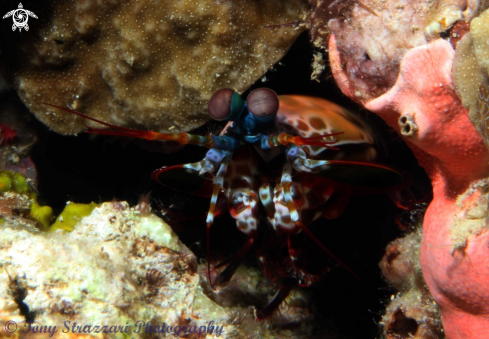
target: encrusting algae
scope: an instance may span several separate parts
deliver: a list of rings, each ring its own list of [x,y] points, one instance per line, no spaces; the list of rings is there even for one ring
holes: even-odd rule
[[[57,218],[55,222],[53,223],[49,229],[49,231],[55,231],[61,229],[67,231],[72,231],[77,223],[84,217],[90,215],[93,210],[99,205],[93,202],[89,204],[79,204],[68,202],[65,208]]]
[[[49,206],[41,206],[37,200],[37,193],[32,189],[23,174],[8,170],[0,171],[0,198],[1,210],[3,217],[13,215],[14,212],[20,213],[20,216],[27,217],[33,220],[42,231],[55,231],[59,229],[70,232],[73,231],[75,225],[84,217],[90,215],[94,208],[100,205],[93,202],[89,204],[80,204],[68,202],[65,208],[52,224],[54,210]]]

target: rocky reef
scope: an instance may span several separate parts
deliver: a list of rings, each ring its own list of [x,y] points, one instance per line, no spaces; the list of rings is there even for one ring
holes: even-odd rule
[[[72,0],[50,2],[34,34],[5,48],[0,56],[0,67],[6,79],[18,92],[24,102],[38,119],[58,133],[75,134],[85,130],[83,119],[56,111],[41,103],[45,102],[71,108],[93,117],[119,126],[144,128],[162,132],[186,131],[200,126],[209,118],[206,111],[208,98],[219,88],[229,87],[242,92],[256,81],[284,55],[303,28],[293,26],[285,28],[279,35],[266,26],[299,21],[305,14],[308,6],[303,0],[288,1],[286,5],[281,1],[218,1],[204,0],[198,3],[189,1],[109,1],[105,2]]]
[[[100,204],[92,213],[78,221],[72,232],[52,229],[48,234],[14,219],[5,221],[0,229],[0,292],[0,318],[4,326],[0,330],[0,338],[22,338],[22,332],[27,333],[29,338],[90,338],[94,337],[115,338],[145,338],[163,333],[173,336],[197,337],[248,338],[251,332],[260,337],[301,338],[310,337],[312,315],[303,304],[296,301],[305,298],[303,293],[294,293],[289,300],[290,305],[282,310],[283,316],[277,319],[285,323],[282,329],[275,320],[266,325],[255,322],[252,310],[233,294],[233,298],[225,298],[226,307],[220,306],[204,294],[203,290],[210,287],[199,276],[196,257],[179,240],[169,226],[148,210],[148,205],[143,203],[131,209],[125,201]],[[248,294],[248,298],[268,298],[271,286],[262,283],[259,272],[250,269],[237,273],[241,296]],[[291,321],[297,321],[298,313],[302,322],[290,329]],[[227,291],[233,291],[237,286],[228,286]],[[220,291],[221,299],[226,291]]]

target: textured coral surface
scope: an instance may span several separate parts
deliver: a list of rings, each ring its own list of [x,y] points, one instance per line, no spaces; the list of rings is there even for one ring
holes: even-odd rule
[[[385,334],[388,339],[408,338],[421,339],[439,339],[442,335],[442,329],[439,311],[423,279],[419,265],[419,254],[421,238],[421,228],[405,236],[390,243],[386,249],[386,253],[379,265],[387,282],[397,289],[398,293],[391,296],[391,300],[382,319]]]
[[[107,203],[98,208],[90,217],[84,218],[73,233],[57,232],[44,234],[9,221],[1,229],[1,264],[4,269],[0,275],[1,287],[0,311],[4,317],[22,315],[17,303],[15,290],[23,290],[25,294],[22,300],[35,317],[36,323],[48,325],[59,325],[68,320],[86,324],[135,322],[139,318],[158,322],[177,323],[183,312],[200,314],[195,304],[199,298],[205,298],[199,289],[195,258],[178,240],[169,227],[154,215],[141,216],[134,210],[129,209],[126,203]],[[227,318],[216,304],[214,317],[223,321]]]
[[[72,326],[75,322],[79,325],[111,325],[128,327],[128,334],[92,335],[101,338],[137,338],[160,337],[155,333],[146,333],[146,324],[139,333],[135,333],[141,323],[191,328],[185,338],[198,338],[198,333],[190,333],[213,321],[215,326],[222,326],[221,338],[249,338],[251,334],[261,338],[310,338],[313,330],[313,315],[306,305],[306,293],[294,291],[288,300],[290,304],[281,308],[282,314],[266,323],[255,321],[249,302],[266,303],[275,290],[256,269],[244,269],[236,274],[236,283],[223,290],[205,292],[227,306],[222,307],[203,293],[211,288],[200,278],[196,257],[181,242],[169,226],[156,216],[144,210],[144,203],[131,209],[125,201],[100,204],[89,216],[82,218],[70,233],[59,230],[44,233],[19,219],[12,218],[5,221],[0,228],[0,318],[1,324],[16,321],[18,330],[12,334],[12,338],[27,338],[19,332],[25,329],[24,324],[29,321],[38,326],[57,326],[57,332],[54,338],[83,338],[87,336],[73,334]],[[0,338],[10,338],[9,329],[2,325],[0,329]],[[30,333],[28,338],[46,338],[49,334],[42,333]],[[324,333],[321,337],[327,339],[332,331],[324,326],[319,326]],[[65,321],[69,321],[70,333],[63,333]],[[206,332],[207,338],[219,337],[216,333]],[[167,332],[166,337],[178,337],[174,331]]]
[[[437,38],[439,33],[446,30],[456,21],[462,18],[467,20],[473,17],[477,1],[450,0],[446,1],[441,0],[433,1],[415,0],[381,1],[368,0],[354,3],[347,18],[337,18],[329,22],[329,30],[334,34],[336,41],[336,48],[342,59],[342,63],[337,65],[344,71],[343,88],[345,94],[357,101],[364,101],[372,99],[387,92],[395,83],[397,78],[401,61],[405,54],[412,48],[423,45]]]
[[[242,92],[257,80],[284,55],[302,29],[293,27],[274,30],[263,26],[293,22],[301,18],[307,9],[306,1],[298,0],[283,2],[278,0],[268,1],[225,1],[203,0],[198,2],[188,1],[140,1],[136,0],[108,1],[71,0],[51,2],[52,10],[44,15],[44,26],[23,43],[16,42],[13,49],[9,48],[1,56],[1,67],[7,78],[15,87],[24,101],[40,120],[57,132],[69,134],[78,133],[85,128],[82,120],[40,104],[45,102],[71,108],[104,121],[122,126],[142,127],[162,132],[188,130],[202,125],[207,119],[207,101],[217,88],[229,87]]]
[[[477,203],[479,199],[484,199],[483,185],[469,186],[474,182],[487,176],[489,153],[482,138],[471,123],[466,110],[455,93],[452,77],[454,51],[449,42],[441,39],[410,50],[402,60],[399,77],[391,90],[379,97],[363,103],[365,107],[383,117],[390,126],[401,133],[432,181],[433,187],[433,201],[427,209],[424,222],[420,257],[423,274],[430,291],[440,307],[445,331],[448,338],[481,338],[489,332],[489,291],[486,286],[489,276],[489,252],[487,248],[487,230],[482,227],[470,227],[465,233],[459,231],[455,225],[467,219],[479,219],[479,223],[485,222],[479,210],[484,203]],[[351,85],[341,67],[341,56],[336,47],[335,36],[330,39],[331,62],[339,85],[345,93],[350,93]],[[457,199],[460,195],[466,193],[461,202]]]
[[[487,10],[478,17],[473,19],[470,24],[470,32],[463,37],[457,48],[454,64],[454,73],[453,77],[457,92],[461,98],[464,105],[469,111],[469,117],[486,141],[486,145],[489,145],[489,31],[487,28],[489,24],[489,10]]]

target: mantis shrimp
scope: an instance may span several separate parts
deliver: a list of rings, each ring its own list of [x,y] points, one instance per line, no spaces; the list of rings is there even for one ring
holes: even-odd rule
[[[290,276],[298,278],[301,286],[311,286],[317,279],[317,274],[308,273],[299,260],[301,251],[293,243],[293,237],[302,231],[332,259],[356,276],[342,261],[338,258],[309,230],[308,225],[319,218],[333,219],[341,216],[351,195],[385,193],[403,190],[409,183],[409,176],[391,167],[371,162],[376,158],[373,138],[368,129],[359,119],[342,108],[323,99],[294,95],[278,96],[272,89],[260,88],[252,91],[245,100],[233,89],[225,88],[217,91],[211,98],[208,105],[210,118],[228,122],[220,135],[199,136],[184,132],[172,134],[136,130],[112,125],[59,106],[49,105],[72,113],[103,125],[109,129],[89,127],[86,133],[121,136],[160,141],[175,141],[183,145],[191,144],[209,148],[207,154],[201,161],[164,167],[153,172],[152,178],[162,184],[175,189],[210,198],[210,204],[206,218],[207,230],[207,271],[211,286],[224,284],[228,282],[253,246],[260,234],[276,232],[287,244],[289,260],[293,267],[278,273],[285,281],[273,301],[256,315],[260,320],[268,316],[287,296],[291,289]],[[245,242],[213,282],[211,278],[210,247],[210,230],[218,209],[222,207],[221,199],[227,202],[228,213],[236,220],[236,226],[246,237]],[[258,258],[262,261],[275,255],[270,251]],[[271,260],[284,260],[283,254]],[[266,216],[260,214],[264,209]]]

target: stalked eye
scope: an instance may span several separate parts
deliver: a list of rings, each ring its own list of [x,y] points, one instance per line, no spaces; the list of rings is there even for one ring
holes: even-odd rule
[[[214,93],[209,102],[208,107],[209,113],[212,118],[216,120],[224,120],[228,118],[230,114],[231,110],[231,102],[234,91],[229,88],[225,88],[219,90]]]
[[[233,90],[229,88],[225,88],[219,90],[214,93],[209,102],[208,109],[211,117],[216,120],[227,120],[232,121],[236,119],[240,114],[244,106],[244,102],[239,94]]]
[[[278,110],[279,106],[279,100],[277,94],[273,90],[266,88],[260,88],[255,90],[250,93],[247,99],[247,103],[248,109],[254,116],[261,117],[265,117],[276,114]]]

